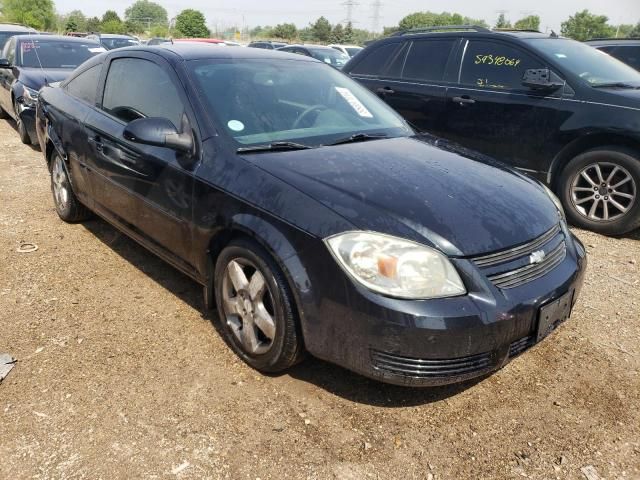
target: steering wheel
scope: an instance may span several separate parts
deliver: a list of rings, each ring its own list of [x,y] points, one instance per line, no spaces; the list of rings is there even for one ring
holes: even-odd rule
[[[303,111],[293,124],[292,129],[296,129],[299,128],[303,121],[313,112],[318,111],[324,110],[327,108],[325,105],[317,104],[309,107]]]

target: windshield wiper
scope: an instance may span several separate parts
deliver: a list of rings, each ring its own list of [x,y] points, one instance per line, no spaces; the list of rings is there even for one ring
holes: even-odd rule
[[[374,134],[358,133],[342,139],[341,139],[327,145],[333,146],[350,143],[354,143],[385,138],[388,136],[384,133]]]
[[[640,89],[640,86],[634,85],[628,83],[622,82],[613,82],[609,83],[603,83],[591,85],[595,88],[614,88],[635,89]]]
[[[313,147],[293,142],[279,141],[281,142],[274,142],[269,144],[259,145],[248,147],[241,147],[236,150],[237,153],[250,153],[269,152],[276,151],[299,150],[309,149],[313,148]]]

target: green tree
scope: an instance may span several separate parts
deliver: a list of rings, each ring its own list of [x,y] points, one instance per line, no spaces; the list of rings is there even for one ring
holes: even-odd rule
[[[167,25],[156,25],[151,27],[149,34],[150,37],[156,37],[165,38],[169,36],[169,32],[168,27]]]
[[[344,29],[343,37],[343,41],[348,44],[353,43],[354,41],[354,31],[352,22],[348,22]]]
[[[611,37],[615,35],[615,28],[607,24],[609,17],[592,14],[586,9],[577,13],[561,24],[561,34],[579,41],[585,41],[594,38],[598,38]]]
[[[4,21],[17,23],[25,25],[41,30],[47,30],[55,27],[56,21],[53,0],[3,0],[0,4],[0,9]]]
[[[640,22],[638,22],[638,24],[628,33],[628,37],[636,38],[640,37]]]
[[[114,10],[108,10],[103,14],[101,22],[103,23],[112,22],[117,22],[121,23],[122,21],[118,15]]]
[[[311,28],[314,40],[325,43],[329,42],[332,31],[332,27],[329,21],[322,15],[315,23],[311,25]]]
[[[158,4],[148,0],[138,0],[126,9],[124,17],[126,21],[132,22],[143,25],[148,29],[156,25],[168,25],[168,18],[166,9]]]
[[[497,29],[508,29],[512,28],[512,26],[511,22],[507,19],[506,18],[504,13],[501,13],[498,18],[496,22],[495,27]]]
[[[330,42],[333,43],[337,44],[341,44],[345,42],[344,37],[344,28],[341,24],[337,23],[333,28],[330,38]]]
[[[285,39],[290,41],[296,38],[298,33],[297,29],[295,24],[289,23],[280,24],[275,26],[271,32],[271,36],[282,39]]]
[[[97,32],[100,30],[101,22],[99,18],[97,17],[92,17],[87,19],[86,23],[86,27],[85,27],[87,32]]]
[[[99,30],[101,33],[114,34],[125,34],[125,28],[123,22],[114,20],[109,20],[105,22],[101,22]]]
[[[176,30],[181,36],[189,38],[207,37],[211,34],[206,26],[205,17],[200,11],[193,9],[186,9],[181,11],[176,18],[175,27]]]
[[[615,37],[618,38],[628,38],[635,27],[631,24],[622,24],[615,27],[614,26],[615,32]]]
[[[457,13],[450,14],[449,12],[437,13],[427,11],[425,12],[416,12],[406,16],[400,21],[397,29],[393,27],[389,28],[385,28],[385,34],[389,34],[399,30],[407,30],[419,28],[466,24],[471,25],[486,26],[486,22],[482,20],[465,17]]]
[[[535,15],[529,15],[515,22],[514,27],[520,30],[533,30],[540,31],[540,25],[541,21],[539,16]]]
[[[70,32],[81,32],[86,31],[87,27],[87,20],[85,16],[82,11],[78,10],[74,10],[67,14],[64,18],[64,30]]]

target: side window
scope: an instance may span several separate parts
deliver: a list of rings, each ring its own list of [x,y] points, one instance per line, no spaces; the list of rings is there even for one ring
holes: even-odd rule
[[[177,90],[170,77],[161,67],[151,61],[133,58],[121,58],[112,61],[107,76],[102,105],[103,110],[127,123],[138,118],[147,117],[161,117],[169,120],[180,130],[184,108]]]
[[[14,66],[15,62],[16,39],[12,37],[5,47],[4,54],[3,56]]]
[[[66,91],[71,95],[93,105],[96,101],[96,94],[99,77],[102,69],[102,64],[99,64],[88,69],[78,75],[67,83],[65,87]]]
[[[463,59],[460,82],[464,85],[471,85],[482,88],[495,89],[523,90],[522,81],[526,69],[535,69],[546,68],[543,64],[532,57],[527,53],[521,50],[502,43],[482,40],[471,40],[468,45]]]
[[[608,51],[607,53],[638,70],[640,70],[640,46],[617,46]]]
[[[414,41],[410,48],[406,61],[403,73],[403,78],[427,81],[439,81],[443,79],[446,67],[452,50],[455,44],[455,39],[445,39],[441,40],[424,40]]]
[[[396,58],[396,54],[402,43],[398,41],[398,43],[387,44],[380,47],[367,54],[362,54],[363,57],[357,65],[356,64],[351,73],[359,75],[374,76],[382,75],[386,71],[386,67]]]

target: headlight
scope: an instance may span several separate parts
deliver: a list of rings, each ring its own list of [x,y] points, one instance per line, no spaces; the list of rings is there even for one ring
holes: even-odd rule
[[[565,219],[565,214],[563,206],[561,202],[557,196],[545,185],[541,184],[550,198],[556,206],[563,219]]]
[[[393,297],[417,299],[439,298],[465,295],[466,289],[457,272],[445,255],[431,248],[400,238],[372,232],[348,232],[325,239],[326,244],[343,269],[356,281],[371,290]]]
[[[22,94],[23,101],[23,105],[27,107],[35,107],[37,103],[39,92],[35,90],[23,85],[23,96]]]

